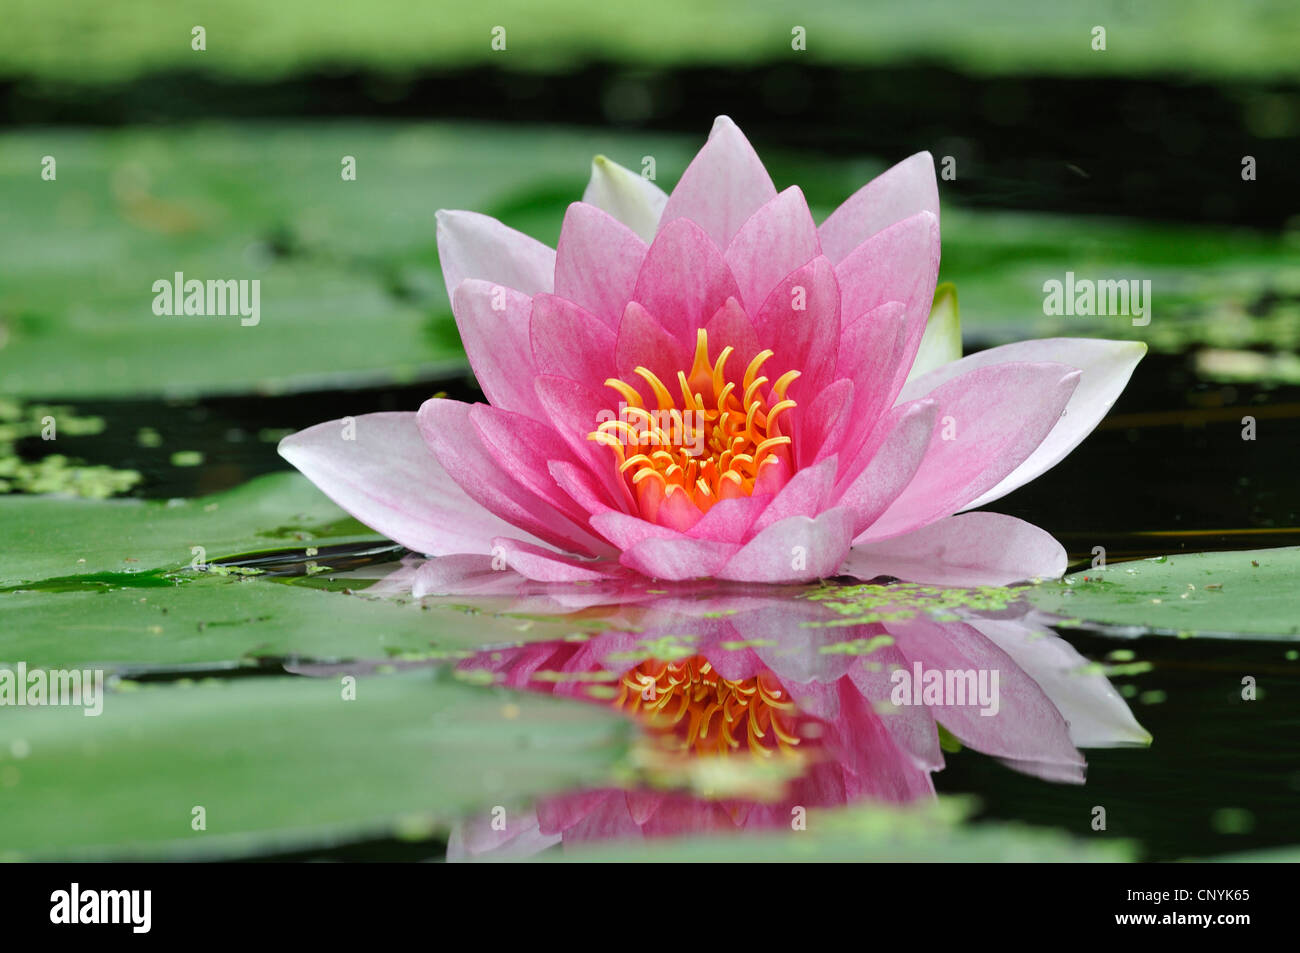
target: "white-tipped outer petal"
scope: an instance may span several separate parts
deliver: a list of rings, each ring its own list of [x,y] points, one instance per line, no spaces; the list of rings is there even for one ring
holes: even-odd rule
[[[347,512],[371,528],[417,552],[436,555],[459,553],[490,554],[492,538],[505,534],[532,540],[471,499],[447,474],[423,439],[414,412],[381,412],[322,423],[282,439],[278,452]]]
[[[554,290],[555,251],[548,246],[486,215],[461,210],[439,210],[436,214],[436,235],[440,261],[449,299],[460,284],[467,279],[479,279],[509,288],[529,296]]]
[[[708,141],[688,166],[669,198],[660,221],[661,227],[678,218],[688,218],[702,228],[720,249],[725,249],[746,221],[777,194],[770,178],[756,152],[736,124],[727,116],[719,116],[712,127]]]
[[[1007,653],[1046,693],[1068,723],[1071,741],[1079,748],[1095,748],[1150,744],[1152,737],[1135,719],[1131,710],[1103,672],[1098,671],[1068,643],[1047,630],[1028,625],[1022,620],[971,619],[970,624]]]
[[[819,230],[823,253],[837,263],[849,255],[856,247],[876,233],[921,211],[927,211],[939,217],[939,199],[932,155],[928,152],[920,152],[898,163],[869,182],[848,199],[828,217]]]
[[[962,508],[973,509],[998,499],[1035,478],[1058,463],[1094,429],[1119,396],[1147,349],[1145,343],[1081,338],[1051,338],[1014,343],[979,352],[940,367],[907,384],[898,398],[899,403],[923,397],[945,383],[974,369],[1010,362],[1050,362],[1063,364],[1082,370],[1082,376],[1060,419],[1037,449],[997,484]]]
[[[997,513],[979,512],[954,515],[890,540],[854,545],[841,571],[864,580],[887,575],[915,583],[957,586],[1004,585],[1034,579],[1053,579],[1062,576],[1068,563],[1066,551],[1049,533],[1023,520]]]
[[[648,244],[652,240],[669,197],[655,183],[599,154],[593,159],[591,177],[581,200],[601,209],[629,228]]]

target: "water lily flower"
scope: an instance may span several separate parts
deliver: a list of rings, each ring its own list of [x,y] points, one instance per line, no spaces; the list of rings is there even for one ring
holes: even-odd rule
[[[703,799],[681,789],[605,787],[549,797],[507,811],[504,826],[500,818],[472,817],[456,827],[449,845],[449,860],[485,854],[525,856],[557,843],[789,827],[792,808],[839,807],[861,801],[901,804],[934,797],[933,774],[945,766],[938,725],[971,749],[996,758],[1015,770],[1057,783],[1084,783],[1085,763],[1079,748],[1143,745],[1151,740],[1107,678],[1019,602],[989,613],[955,609],[958,619],[937,622],[931,608],[951,590],[880,587],[867,608],[853,588],[839,589],[840,612],[820,600],[751,590],[656,595],[634,591],[608,605],[610,630],[590,640],[541,642],[480,652],[458,665],[511,689],[553,694],[613,706],[643,722],[650,736],[695,758],[748,757],[771,763],[798,757],[798,772],[770,799],[732,796]],[[916,668],[969,679],[959,697],[899,690]],[[551,595],[543,591],[523,596],[511,611],[533,611]],[[991,695],[978,697],[973,685],[996,672]],[[858,614],[888,621],[844,625]]]
[[[1067,565],[1064,550],[1047,532],[1017,519],[974,509],[998,499],[1056,464],[1093,429],[1120,392],[1146,348],[1140,343],[1061,338],[1011,344],[961,358],[957,323],[939,307],[931,318],[940,256],[938,189],[929,153],[914,154],[864,186],[817,226],[797,185],[778,193],[758,156],[736,125],[723,116],[670,195],[640,176],[598,156],[583,200],[568,207],[555,250],[480,213],[447,210],[437,215],[438,248],[457,326],[486,404],[431,398],[415,412],[377,413],[318,425],[284,439],[279,452],[357,519],[419,553],[449,558],[458,571],[506,569],[542,582],[586,582],[637,575],[667,580],[805,581],[841,573],[960,584],[1059,576]]]

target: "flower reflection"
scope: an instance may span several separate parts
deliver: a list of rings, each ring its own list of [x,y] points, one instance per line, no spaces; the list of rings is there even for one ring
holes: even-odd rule
[[[1012,590],[953,590],[899,586],[647,590],[643,585],[614,591],[535,586],[515,590],[493,606],[504,611],[556,614],[602,630],[599,634],[483,651],[459,663],[462,671],[519,690],[550,693],[617,707],[644,724],[650,770],[626,787],[584,791],[544,799],[530,811],[470,819],[454,831],[448,857],[526,855],[558,843],[734,830],[790,828],[806,809],[840,806],[860,801],[902,803],[934,796],[933,774],[944,767],[944,735],[1027,774],[1055,782],[1083,783],[1086,763],[1078,748],[1148,743],[1149,738],[1103,673],[1034,619]],[[759,776],[758,790],[744,788],[751,768],[776,765],[784,771]]]

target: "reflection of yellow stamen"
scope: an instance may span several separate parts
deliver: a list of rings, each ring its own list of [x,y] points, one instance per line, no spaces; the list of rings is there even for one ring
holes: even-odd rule
[[[665,740],[671,739],[683,751],[701,754],[726,755],[742,751],[766,757],[794,754],[801,741],[795,730],[799,716],[774,674],[765,671],[752,678],[736,681],[721,678],[702,655],[679,661],[646,660],[623,676],[615,704],[647,720],[649,727]],[[736,730],[743,725],[743,734]]]

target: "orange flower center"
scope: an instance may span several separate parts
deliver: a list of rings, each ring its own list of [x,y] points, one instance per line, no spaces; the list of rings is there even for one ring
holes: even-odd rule
[[[680,400],[659,377],[643,365],[633,369],[653,393],[657,407],[648,407],[636,388],[624,380],[611,378],[604,383],[623,398],[619,413],[607,411],[598,427],[587,438],[611,447],[618,468],[645,518],[654,520],[661,505],[680,493],[703,513],[720,500],[752,495],[761,476],[771,467],[789,469],[791,437],[782,432],[783,415],[797,405],[784,394],[801,372],[790,370],[772,382],[760,371],[774,353],[766,349],[752,359],[739,379],[728,373],[727,363],[735,348],[724,347],[714,362],[710,360],[706,330],[700,329],[691,370],[678,372],[675,384]]]
[[[683,661],[667,662],[649,659],[624,674],[615,704],[643,717],[661,736],[679,739],[683,751],[704,754],[727,754],[744,751],[770,758],[775,752],[790,753],[801,743],[795,732],[797,714],[793,703],[775,676],[766,672],[740,682],[722,679],[703,656],[694,656]]]

